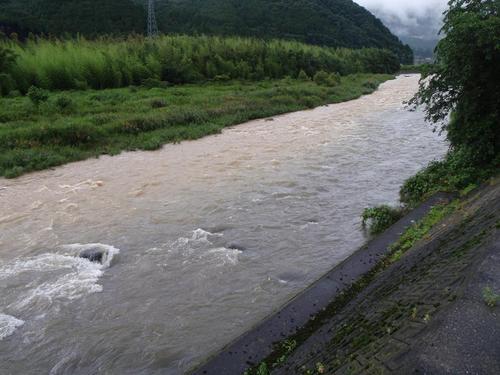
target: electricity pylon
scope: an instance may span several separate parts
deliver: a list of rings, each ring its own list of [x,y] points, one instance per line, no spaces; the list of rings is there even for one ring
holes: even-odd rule
[[[148,0],[148,10],[147,31],[147,35],[149,38],[153,38],[157,36],[158,34],[158,30],[155,13],[155,5],[154,7],[155,0]]]

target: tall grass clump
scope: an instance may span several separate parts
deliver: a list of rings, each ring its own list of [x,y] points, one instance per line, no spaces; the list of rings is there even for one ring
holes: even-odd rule
[[[395,73],[399,68],[398,58],[391,51],[366,48],[357,50],[328,48],[308,45],[297,42],[276,40],[271,41],[234,37],[230,38],[202,36],[163,36],[154,40],[149,40],[139,36],[131,36],[125,39],[102,38],[95,40],[88,40],[82,37],[70,40],[32,39],[22,43],[8,40],[0,41],[0,49],[8,58],[0,85],[6,86],[0,91],[5,95],[14,90],[26,93],[31,86],[51,90],[119,88],[154,80],[176,84],[203,82],[209,80],[219,81],[233,79],[255,81],[265,79],[280,79],[286,77],[313,77],[317,72],[336,73],[343,75],[358,73]]]

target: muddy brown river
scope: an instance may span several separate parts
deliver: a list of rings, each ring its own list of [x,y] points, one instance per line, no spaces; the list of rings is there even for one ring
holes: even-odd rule
[[[222,134],[176,145],[168,145],[156,152],[131,152],[69,164],[52,170],[30,174],[13,180],[0,179],[0,374],[176,374],[183,373],[263,319],[367,241],[360,224],[360,214],[365,207],[381,203],[397,204],[400,183],[432,160],[441,158],[448,148],[444,139],[432,131],[421,112],[408,112],[402,103],[417,90],[418,76],[412,75],[384,83],[376,93],[357,100],[247,123],[225,130]],[[77,256],[87,249],[98,249],[106,253],[103,266]]]

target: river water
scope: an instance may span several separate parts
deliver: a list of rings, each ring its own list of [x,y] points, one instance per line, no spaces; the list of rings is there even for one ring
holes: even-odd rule
[[[157,152],[135,152],[79,162],[10,180],[0,179],[0,374],[177,374],[187,370],[261,320],[362,245],[366,238],[360,226],[360,212],[370,204],[397,203],[399,185],[431,160],[443,157],[448,145],[424,121],[422,112],[407,112],[402,102],[410,98],[417,88],[418,76],[401,76],[382,85],[376,93],[357,100],[247,123],[225,130],[222,134],[166,147]],[[99,248],[107,254],[104,266],[77,256],[88,248]]]

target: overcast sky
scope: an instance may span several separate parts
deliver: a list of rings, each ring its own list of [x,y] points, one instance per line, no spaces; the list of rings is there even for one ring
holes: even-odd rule
[[[414,14],[423,15],[429,10],[434,10],[438,15],[447,7],[447,0],[353,0],[357,3],[369,9],[380,9],[394,13],[402,17],[409,14]]]
[[[392,29],[392,31],[401,36],[417,33],[424,33],[426,37],[433,35],[440,29],[443,11],[447,8],[447,4],[448,0],[353,0],[369,10],[384,21],[384,23]]]

